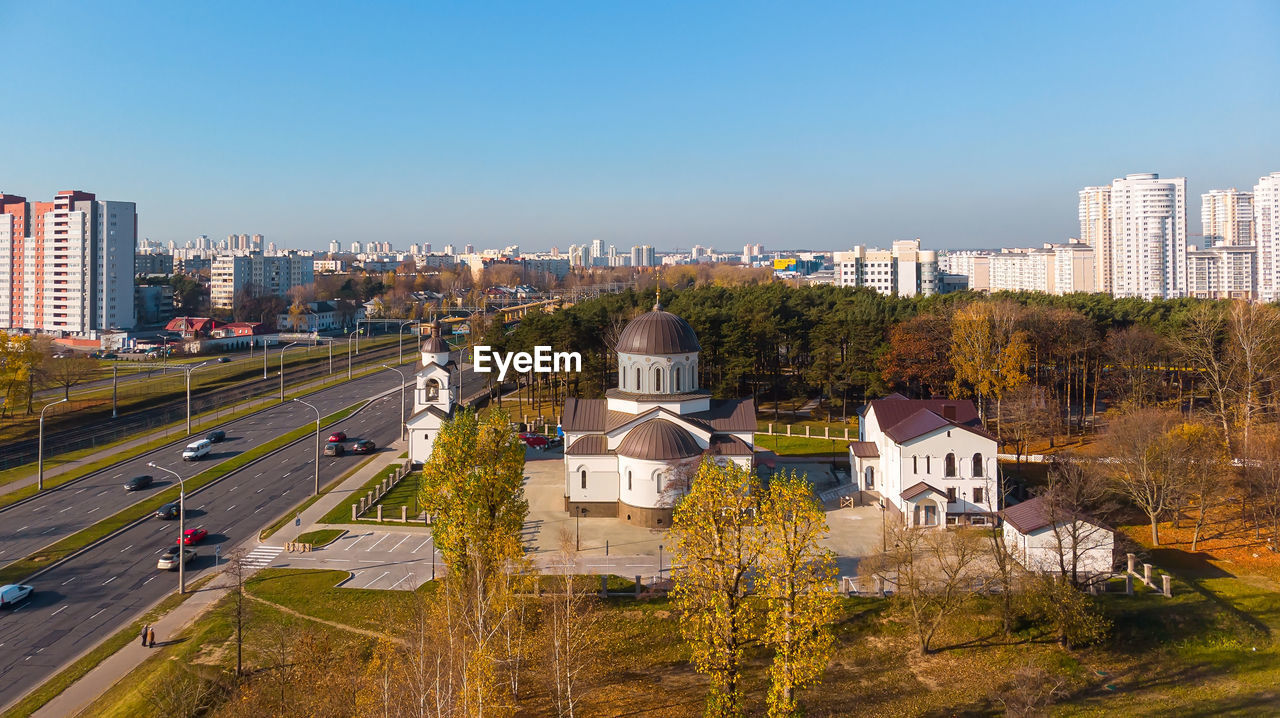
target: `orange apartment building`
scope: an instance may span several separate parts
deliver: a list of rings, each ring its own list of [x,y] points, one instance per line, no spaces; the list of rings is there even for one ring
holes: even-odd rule
[[[76,190],[60,192],[51,202],[28,202],[24,197],[0,193],[0,328],[69,336],[96,337],[100,331],[131,328],[134,324],[134,258],[137,236],[137,219],[135,203],[97,200],[94,194]]]

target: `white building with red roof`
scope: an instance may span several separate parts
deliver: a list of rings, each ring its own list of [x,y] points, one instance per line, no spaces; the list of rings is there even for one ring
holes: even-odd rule
[[[1004,520],[1002,534],[1006,548],[1024,567],[1033,572],[1063,574],[1075,581],[1110,575],[1114,566],[1114,532],[1092,517],[1055,510],[1043,497],[1036,497],[1004,509],[1000,514]]]
[[[654,309],[630,321],[621,333],[616,348],[618,360],[618,387],[607,390],[605,399],[567,399],[561,421],[565,436],[565,507],[571,515],[618,518],[632,524],[656,528],[670,527],[673,505],[683,491],[688,475],[704,456],[750,468],[753,464],[756,419],[752,399],[713,399],[710,392],[699,388],[698,358],[701,348],[695,333],[686,321],[655,304]]]
[[[997,441],[984,427],[971,400],[912,400],[895,394],[871,402],[860,411],[859,440],[849,445],[851,467],[861,490],[871,492],[901,513],[908,526],[987,525],[998,510]]]

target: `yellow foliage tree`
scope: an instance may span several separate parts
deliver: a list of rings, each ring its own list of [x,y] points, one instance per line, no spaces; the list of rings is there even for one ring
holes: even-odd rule
[[[1018,306],[1010,302],[993,302],[975,301],[960,308],[953,317],[950,357],[956,375],[952,383],[952,392],[960,394],[966,384],[977,394],[980,412],[986,418],[985,399],[991,396],[996,402],[998,431],[1000,417],[1000,401],[1006,393],[1023,385],[1029,380],[1027,373],[1030,355],[1029,341],[1025,331],[1017,329]]]
[[[779,472],[772,477],[762,502],[759,521],[767,537],[760,563],[760,591],[767,609],[764,639],[776,652],[770,670],[771,682],[768,697],[768,714],[771,718],[796,715],[797,711],[796,689],[818,682],[832,652],[834,640],[832,628],[839,607],[835,584],[836,569],[833,554],[818,544],[828,533],[824,511],[806,478],[794,473]]]

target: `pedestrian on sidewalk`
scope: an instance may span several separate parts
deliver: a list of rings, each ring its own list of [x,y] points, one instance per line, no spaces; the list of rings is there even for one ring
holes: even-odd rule
[[[150,628],[148,624],[144,624],[141,630],[141,641],[143,646],[146,647],[147,646],[148,632]]]
[[[149,647],[155,647],[155,632],[153,627],[149,627],[148,632],[147,639]]]

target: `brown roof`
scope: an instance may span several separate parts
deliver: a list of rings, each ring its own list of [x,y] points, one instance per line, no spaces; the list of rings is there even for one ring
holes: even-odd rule
[[[851,449],[856,457],[861,458],[879,458],[878,449],[874,442],[858,441],[850,442]]]
[[[678,393],[669,393],[651,394],[630,392],[616,388],[611,388],[606,391],[606,397],[624,399],[636,401],[680,401],[710,397],[710,391],[700,390]]]
[[[880,427],[884,430],[891,427],[919,411],[925,409],[959,424],[981,426],[981,422],[973,402],[968,400],[910,400],[895,394],[888,397],[869,402],[864,412],[874,411]]]
[[[637,459],[658,461],[685,458],[699,455],[703,452],[694,438],[688,431],[665,419],[651,419],[630,430],[616,449],[617,454]]]
[[[740,456],[750,456],[754,454],[754,449],[738,438],[733,436],[723,435],[716,435],[711,438],[709,449],[711,453],[717,455]]]
[[[610,431],[646,414],[651,410],[636,414],[608,410],[607,401],[603,399],[590,399],[568,398],[565,404],[561,424],[566,431],[594,432]],[[683,415],[682,419],[716,432],[754,432],[757,427],[753,399],[737,399],[711,400],[709,410]]]
[[[1027,534],[1049,526],[1053,523],[1050,519],[1044,503],[1043,497],[1036,497],[1004,509],[1000,514],[1006,522],[1013,526],[1020,533]],[[1103,528],[1107,528],[1095,519],[1081,514],[1074,514],[1073,519]]]
[[[425,413],[429,413],[443,419],[449,419],[452,415],[452,411],[446,412],[435,406],[428,406],[413,415],[411,419],[421,415]]]
[[[603,399],[589,399],[567,398],[561,421],[562,426],[565,431],[581,431],[600,432],[605,430],[607,411],[607,402]]]
[[[922,481],[911,486],[901,492],[901,498],[908,500],[913,499],[918,496],[927,492],[932,491],[941,495],[946,496],[944,492]]]
[[[712,399],[708,410],[687,415],[685,418],[696,419],[706,422],[713,429],[718,432],[754,432],[757,427],[754,405],[754,401],[748,397],[741,399]]]
[[[438,336],[431,336],[422,343],[421,348],[421,352],[432,354],[443,353],[447,353],[451,351],[449,344],[445,340]]]
[[[696,334],[686,321],[675,315],[655,306],[655,309],[632,320],[626,325],[618,339],[616,351],[622,353],[648,355],[682,354],[701,351]]]
[[[611,453],[607,447],[608,440],[606,436],[602,435],[587,435],[576,440],[563,452],[567,455],[602,455]]]

